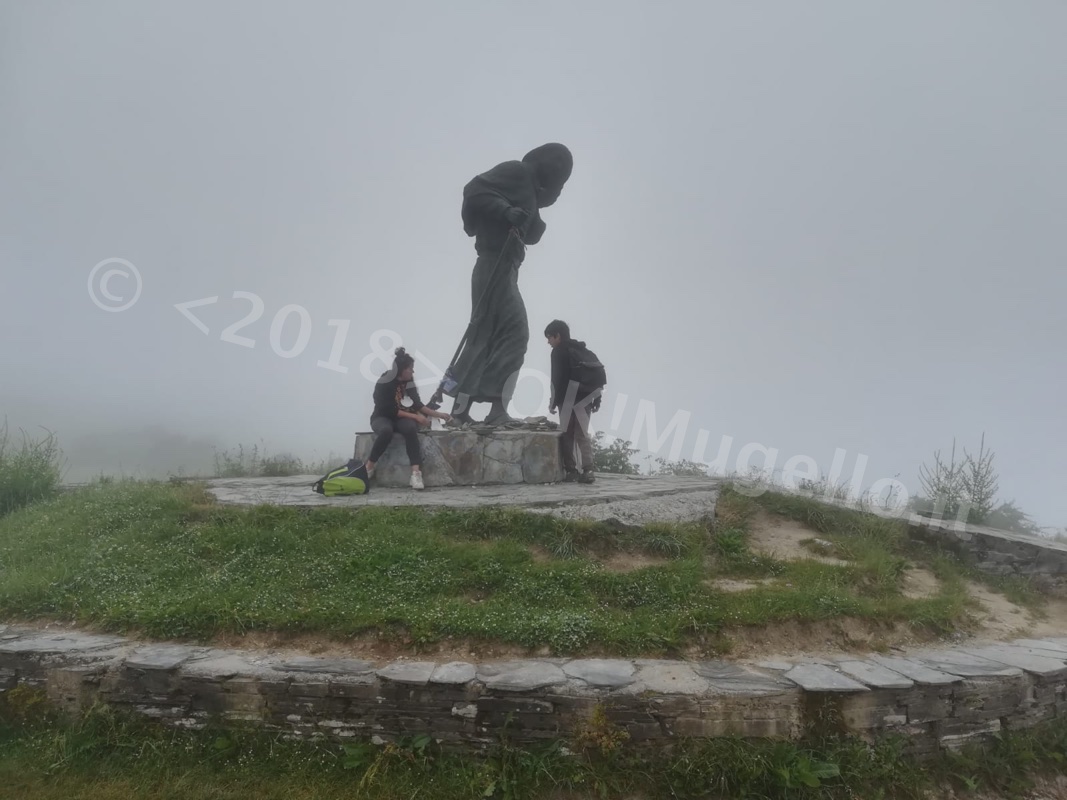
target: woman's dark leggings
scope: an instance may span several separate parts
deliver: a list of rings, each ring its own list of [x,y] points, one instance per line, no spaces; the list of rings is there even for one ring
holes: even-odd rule
[[[421,451],[418,436],[418,425],[413,419],[399,418],[394,421],[387,417],[378,416],[371,419],[371,425],[376,437],[370,456],[368,460],[376,463],[384,453],[392,440],[394,432],[398,432],[404,436],[407,454],[411,466],[421,466]]]

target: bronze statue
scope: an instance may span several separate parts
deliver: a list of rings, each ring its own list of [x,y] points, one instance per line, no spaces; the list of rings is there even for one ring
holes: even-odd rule
[[[529,332],[526,309],[518,287],[518,271],[525,257],[525,246],[538,243],[547,228],[538,211],[556,202],[572,171],[573,159],[568,147],[550,142],[532,150],[519,161],[506,161],[475,177],[464,187],[461,215],[465,233],[475,239],[476,260],[472,276],[472,311],[467,331],[433,400],[438,401],[443,392],[455,398],[452,416],[457,423],[471,423],[470,408],[473,403],[486,402],[493,404],[484,422],[493,426],[514,421],[506,413],[528,348]]]

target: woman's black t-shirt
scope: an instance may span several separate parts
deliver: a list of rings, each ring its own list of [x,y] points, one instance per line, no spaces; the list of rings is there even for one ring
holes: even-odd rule
[[[371,417],[385,417],[394,420],[398,418],[398,411],[403,410],[413,413],[420,413],[424,405],[414,384],[399,381],[395,376],[388,380],[389,372],[383,373],[376,385],[373,393],[374,407]],[[410,399],[411,405],[404,403],[404,399]]]

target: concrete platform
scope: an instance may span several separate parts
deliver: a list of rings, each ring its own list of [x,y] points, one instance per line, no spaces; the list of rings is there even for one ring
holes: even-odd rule
[[[374,486],[367,495],[326,498],[312,491],[311,484],[321,476],[314,475],[274,478],[210,479],[204,483],[220,503],[231,505],[253,505],[264,504],[311,507],[421,506],[431,508],[471,508],[486,506],[516,507],[572,519],[578,518],[612,522],[622,526],[674,521],[683,522],[699,520],[713,516],[722,480],[708,477],[640,476],[598,473],[594,484],[559,483],[437,487],[420,490]]]

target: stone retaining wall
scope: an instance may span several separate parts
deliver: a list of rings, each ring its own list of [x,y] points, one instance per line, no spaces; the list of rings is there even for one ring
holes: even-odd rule
[[[978,525],[970,525],[918,515],[908,517],[909,532],[915,537],[947,546],[967,563],[988,574],[1004,577],[1014,576],[1030,579],[1040,588],[1047,590],[1062,590],[1067,588],[1067,544],[1056,540],[1030,536]]]
[[[416,662],[371,663],[367,661],[229,651],[170,644],[140,644],[117,637],[11,629],[0,631],[0,692],[21,685],[42,687],[57,706],[74,712],[100,700],[174,726],[199,729],[211,718],[231,724],[250,724],[295,737],[368,738],[377,743],[425,732],[449,748],[481,750],[497,742],[506,725],[511,741],[528,742],[569,737],[602,705],[608,720],[627,733],[632,744],[656,745],[687,737],[796,738],[815,727],[849,733],[870,740],[892,732],[909,736],[913,755],[925,756],[1004,729],[1022,728],[1067,712],[1067,639],[1023,640],[1007,644],[916,653],[903,657],[868,656],[834,661],[740,663],[644,660],[546,659],[488,664]]]

